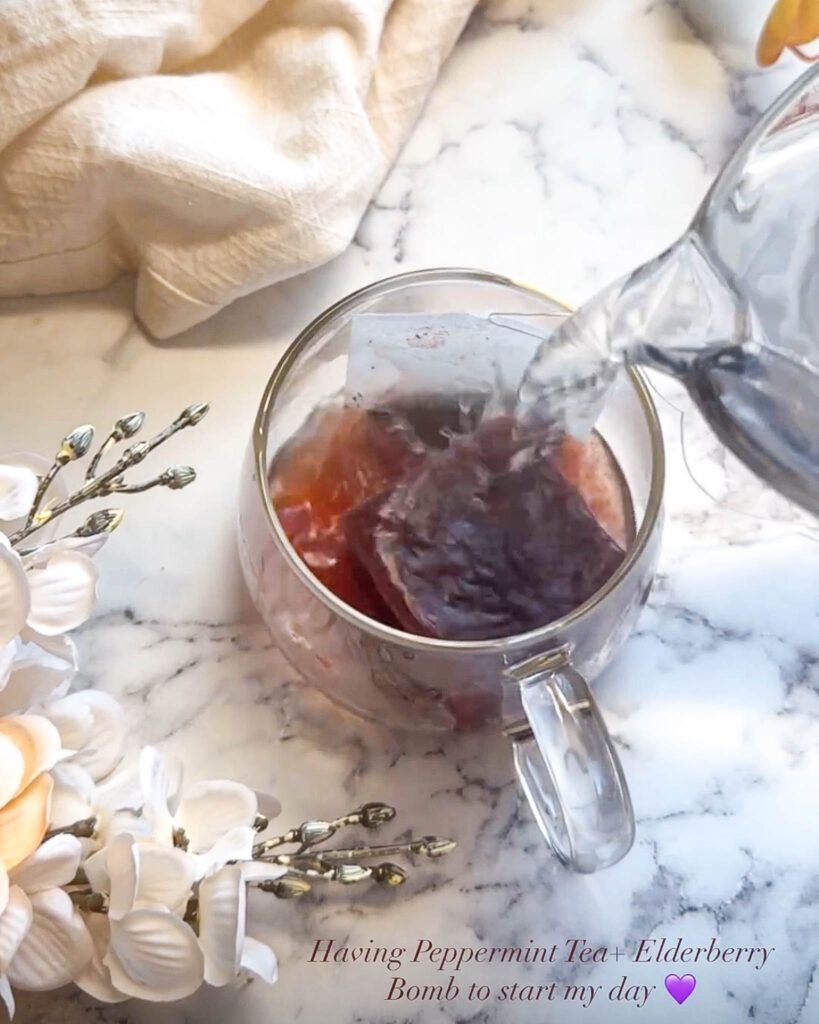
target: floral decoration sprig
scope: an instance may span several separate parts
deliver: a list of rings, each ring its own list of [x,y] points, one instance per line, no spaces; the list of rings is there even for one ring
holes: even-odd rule
[[[172,467],[147,480],[131,483],[125,475],[172,435],[201,421],[209,407],[202,402],[185,409],[170,425],[146,441],[132,443],[108,469],[100,469],[104,457],[143,428],[145,417],[140,411],[120,418],[90,459],[82,486],[69,494],[61,470],[91,453],[95,431],[86,425],[69,432],[51,461],[26,453],[0,459],[0,597],[0,998],[14,1015],[14,990],[50,990],[72,982],[100,1001],[115,1002],[134,997],[155,1001],[175,1000],[191,994],[203,983],[226,986],[247,971],[273,983],[278,967],[272,948],[252,935],[247,890],[253,888],[287,899],[303,896],[316,885],[372,882],[390,887],[404,883],[407,871],[389,858],[406,854],[430,858],[448,854],[455,843],[430,835],[404,843],[327,848],[326,842],[352,827],[375,830],[394,819],[395,809],[375,801],[332,820],[311,820],[278,835],[266,836],[271,819],[281,810],[278,801],[234,781],[218,780],[182,787],[182,766],[146,746],[133,767],[121,767],[125,735],[124,711],[112,697],[95,689],[68,693],[77,670],[76,648],[67,633],[90,617],[96,597],[97,573],[92,558],[123,519],[123,509],[111,506],[91,513],[74,531],[53,539],[56,520],[86,501],[164,486],[176,490],[193,482],[196,473],[188,466]]]

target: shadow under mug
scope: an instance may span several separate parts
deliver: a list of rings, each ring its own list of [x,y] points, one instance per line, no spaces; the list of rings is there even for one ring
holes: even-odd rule
[[[634,509],[636,536],[620,567],[590,599],[564,617],[529,633],[478,642],[445,641],[409,634],[377,622],[345,604],[311,574],[289,542],[273,508],[267,481],[272,461],[317,404],[344,389],[352,317],[361,312],[565,315],[569,309],[546,295],[493,274],[463,269],[437,269],[399,275],[361,289],[324,312],[301,332],[276,367],[264,391],[240,481],[239,544],[242,567],[251,596],[279,648],[298,672],[332,699],[358,715],[393,727],[431,729],[500,728],[512,741],[516,771],[542,833],[560,860],[575,871],[590,872],[619,861],[634,843],[634,819],[629,793],[619,761],[588,684],[611,660],[628,635],[651,586],[660,544],[664,466],[662,434],[643,376],[631,368],[615,386],[597,428],[620,466]]]

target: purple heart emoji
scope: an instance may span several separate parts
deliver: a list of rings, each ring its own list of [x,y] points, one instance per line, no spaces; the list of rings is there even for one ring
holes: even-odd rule
[[[675,974],[669,974],[665,979],[665,986],[668,992],[676,1001],[680,1005],[686,1001],[693,991],[696,985],[696,980],[693,975],[687,974],[681,977]]]

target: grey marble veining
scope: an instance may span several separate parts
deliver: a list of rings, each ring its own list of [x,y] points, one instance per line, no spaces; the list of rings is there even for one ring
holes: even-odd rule
[[[125,411],[144,406],[157,424],[200,397],[212,400],[213,412],[196,431],[173,441],[175,457],[199,467],[195,488],[134,498],[123,527],[103,553],[99,613],[79,634],[84,683],[106,689],[124,702],[133,746],[150,741],[184,758],[189,778],[232,776],[281,797],[285,828],[309,816],[333,815],[368,799],[386,798],[400,809],[390,834],[438,832],[458,838],[458,851],[445,861],[418,867],[402,893],[344,891],[294,904],[255,899],[255,925],[272,938],[280,959],[279,983],[203,992],[181,1005],[100,1008],[70,992],[24,1000],[18,1019],[33,1024],[334,1022],[539,1022],[702,1021],[810,1024],[819,1015],[819,818],[819,550],[816,526],[764,490],[719,449],[677,388],[655,378],[669,459],[668,518],[659,578],[633,638],[595,688],[629,777],[638,820],[637,845],[620,865],[592,877],[569,876],[547,855],[513,781],[510,754],[501,737],[396,736],[352,719],[304,689],[247,606],[234,549],[235,480],[263,381],[296,331],[331,301],[371,279],[426,265],[466,264],[511,274],[574,302],[664,247],[682,230],[716,171],[756,115],[799,69],[791,62],[765,75],[751,67],[752,45],[767,3],[623,0],[492,0],[474,15],[396,169],[384,183],[347,254],[325,268],[250,297],[178,339],[156,344],[132,321],[127,280],[101,293],[0,302],[0,421],[3,448],[49,450],[65,429],[87,419],[103,425]],[[603,986],[589,1008],[570,1002],[386,1002],[392,974],[379,964],[307,963],[316,938],[410,949],[423,937],[440,946],[546,946],[574,938],[633,953],[640,939],[663,938],[693,946],[776,947],[764,969],[738,964],[495,964],[463,969],[454,979],[489,985],[558,983]],[[605,998],[624,974],[633,985],[657,986],[642,1008]],[[683,1008],[663,990],[663,977],[691,969],[698,987]],[[411,983],[436,984],[450,975],[420,964],[398,971]]]

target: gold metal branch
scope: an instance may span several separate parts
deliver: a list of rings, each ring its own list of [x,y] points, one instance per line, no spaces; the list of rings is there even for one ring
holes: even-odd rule
[[[256,845],[253,851],[255,857],[262,857],[271,850],[283,845],[299,844],[300,853],[329,839],[341,829],[356,826],[362,826],[368,829],[375,829],[394,819],[396,813],[395,809],[381,802],[371,802],[354,811],[329,821],[317,820],[310,820],[284,834],[267,839]]]
[[[312,890],[316,883],[336,883],[346,886],[372,881],[383,887],[392,888],[403,885],[409,875],[404,868],[384,858],[403,855],[436,858],[449,854],[457,846],[453,840],[431,835],[400,843],[331,849],[316,849],[340,829],[358,825],[368,829],[375,829],[395,818],[395,809],[384,803],[372,802],[330,821],[312,820],[255,846],[252,859],[283,867],[287,872],[277,879],[248,881],[249,886],[283,899],[297,898]],[[80,871],[73,880],[70,895],[76,906],[87,912],[107,913],[107,901],[104,896],[91,890],[84,872]],[[46,838],[62,833],[85,837],[94,837],[98,821],[92,817],[47,833]],[[196,929],[199,909],[198,890],[196,885],[187,906],[184,919]],[[175,829],[173,839],[175,847],[187,849],[187,838],[181,829]],[[294,853],[270,852],[288,844],[299,846]],[[267,825],[267,819],[260,814],[254,826],[259,829]],[[359,861],[378,859],[378,864],[364,865]]]
[[[190,466],[171,467],[150,480],[132,484],[123,478],[126,472],[143,461],[156,448],[182,429],[197,425],[209,410],[208,403],[196,403],[183,410],[174,421],[147,441],[137,442],[128,447],[110,469],[98,474],[99,462],[115,445],[134,436],[141,428],[145,419],[145,413],[136,412],[120,418],[92,458],[81,487],[62,501],[52,501],[41,507],[44,496],[59,471],[70,462],[83,458],[91,448],[95,429],[89,425],[78,427],[64,438],[51,466],[40,480],[34,500],[23,527],[9,538],[14,546],[62,514],[84,502],[113,494],[138,493],[160,486],[179,490],[194,481],[196,474]],[[111,531],[118,526],[124,513],[119,509],[106,509],[89,517],[73,536],[90,536]]]
[[[374,829],[396,817],[394,808],[382,803],[369,803],[355,811],[330,821],[310,820],[287,832],[260,842],[253,849],[254,858],[287,868],[287,874],[278,879],[252,883],[255,887],[283,898],[295,898],[309,891],[315,881],[332,882],[348,885],[371,880],[388,888],[403,884],[408,876],[403,868],[387,860],[372,866],[364,866],[360,861],[403,855],[436,858],[449,854],[457,846],[453,840],[436,836],[425,836],[420,839],[400,843],[330,849],[317,849],[341,828],[357,825]],[[298,849],[293,853],[276,852],[284,845],[297,845]]]
[[[116,444],[135,435],[141,428],[145,419],[145,412],[136,412],[120,418],[114,425],[110,433],[93,457],[85,476],[86,481],[93,479],[96,475],[97,468],[103,456]]]

